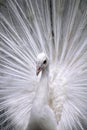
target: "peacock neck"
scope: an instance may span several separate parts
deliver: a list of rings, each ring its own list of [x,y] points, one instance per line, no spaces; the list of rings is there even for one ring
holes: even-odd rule
[[[40,81],[41,83],[44,79],[48,79],[49,77],[49,67],[46,67],[42,72],[41,78]]]
[[[38,104],[38,105],[43,107],[43,105],[48,103],[48,93],[49,85],[48,87],[49,73],[49,68],[47,68],[49,67],[45,68],[45,70],[43,70],[41,77],[39,86],[37,92],[36,98],[35,98]]]

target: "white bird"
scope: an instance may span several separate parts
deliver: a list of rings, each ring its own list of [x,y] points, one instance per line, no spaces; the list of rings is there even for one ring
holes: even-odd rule
[[[2,0],[0,3],[3,2],[0,7],[0,130],[35,130],[36,128],[42,130],[87,130],[87,4],[86,0],[6,0],[5,3]]]
[[[48,96],[49,88],[48,86],[49,82],[48,84],[49,78],[49,64],[47,56],[43,53],[42,53],[38,55],[37,60],[36,74],[38,75],[40,72],[41,71],[42,71],[42,75],[40,80],[39,87],[37,89],[36,95],[33,103],[30,116],[30,120],[29,124],[27,128],[27,130],[57,130],[57,124],[54,113],[53,112],[51,108],[49,107],[48,102]]]

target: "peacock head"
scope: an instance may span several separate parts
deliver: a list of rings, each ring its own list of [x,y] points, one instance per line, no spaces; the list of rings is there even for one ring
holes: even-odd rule
[[[47,55],[43,52],[41,53],[37,56],[36,67],[36,75],[37,75],[42,71],[43,71],[47,68],[48,64],[48,60]]]

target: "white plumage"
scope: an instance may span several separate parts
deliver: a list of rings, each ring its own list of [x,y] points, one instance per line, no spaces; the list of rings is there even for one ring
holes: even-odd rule
[[[32,105],[30,116],[30,120],[28,125],[27,130],[57,130],[57,124],[56,119],[54,113],[50,107],[49,106],[48,102],[49,86],[49,62],[47,57],[44,53],[40,53],[37,58],[37,71],[36,69],[37,74],[39,74],[41,70],[42,74],[38,85],[38,89],[37,87],[35,98]]]
[[[46,107],[47,115],[46,120],[38,123],[41,124],[40,129],[48,130],[53,127],[54,130],[56,130],[56,122],[57,124],[57,130],[87,130],[87,4],[86,0],[24,0],[6,0],[0,7],[0,130],[25,130],[30,128],[34,129],[30,126],[34,120],[32,122],[32,117],[34,116],[37,123],[41,119],[33,113],[35,102],[37,102],[38,106],[36,110],[40,109],[40,100],[43,105],[42,110],[45,106],[42,102],[44,102],[47,96],[46,103],[47,109]],[[49,65],[49,70],[45,72],[45,80],[43,74],[39,74],[36,68],[37,63],[41,64],[45,57],[47,58]],[[43,100],[40,99],[43,94],[44,96]],[[40,111],[40,116],[44,114]],[[51,115],[50,120],[48,117]],[[53,112],[50,114],[48,113]]]

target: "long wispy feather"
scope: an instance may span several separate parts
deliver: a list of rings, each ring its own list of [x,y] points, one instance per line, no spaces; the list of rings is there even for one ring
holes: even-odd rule
[[[35,69],[36,63],[36,56],[42,51],[46,53],[50,60],[50,68],[49,91],[49,105],[53,110],[55,114],[57,120],[58,126],[58,130],[86,130],[87,126],[87,4],[86,0],[24,0],[6,0],[5,4],[1,4],[0,9],[0,130],[26,130],[27,125],[29,122],[30,113],[35,96],[38,83],[38,79],[35,74],[36,68]]]

